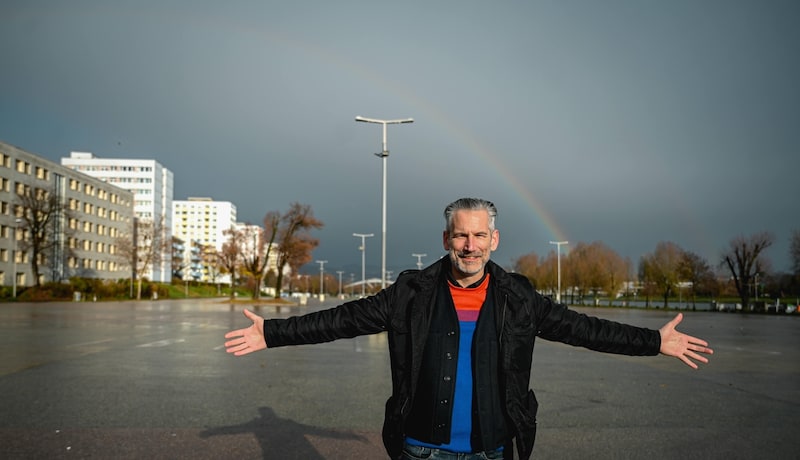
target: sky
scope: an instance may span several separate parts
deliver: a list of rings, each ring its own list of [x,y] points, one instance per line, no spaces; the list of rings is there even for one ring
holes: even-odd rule
[[[776,271],[790,270],[789,240],[800,221],[800,2],[779,0],[435,1],[202,1],[4,0],[0,6],[0,140],[56,162],[74,151],[89,151],[99,157],[155,159],[175,174],[174,198],[207,197],[236,204],[240,221],[260,224],[268,211],[286,211],[293,202],[310,205],[325,227],[311,234],[321,242],[312,255],[327,272],[361,273],[360,233],[376,235],[366,240],[367,277],[380,275],[382,194],[382,125],[355,122],[356,116],[387,120],[413,118],[414,123],[388,126],[386,268],[393,273],[416,266],[419,253],[426,265],[442,256],[443,208],[461,196],[483,197],[497,204],[500,244],[492,259],[508,268],[522,255],[534,252],[543,257],[557,248],[550,241],[568,241],[561,254],[579,242],[600,241],[635,263],[664,240],[703,256],[714,267],[732,238],[771,231],[776,241],[766,253]],[[303,271],[318,274],[320,265],[312,261]]]

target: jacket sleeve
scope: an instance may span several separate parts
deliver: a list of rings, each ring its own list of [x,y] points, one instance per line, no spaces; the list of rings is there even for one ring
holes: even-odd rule
[[[661,340],[659,331],[620,323],[579,313],[536,293],[534,302],[536,311],[538,334],[542,338],[603,352],[636,356],[653,356],[659,353]]]
[[[377,333],[386,330],[389,313],[389,299],[392,291],[390,287],[373,296],[345,303],[334,308],[283,319],[269,319],[264,322],[264,335],[268,347],[273,348],[281,346],[319,343]]]

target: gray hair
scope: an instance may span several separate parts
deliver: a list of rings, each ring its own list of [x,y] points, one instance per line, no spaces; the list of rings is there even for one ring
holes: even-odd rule
[[[446,229],[448,232],[452,228],[453,216],[456,211],[462,210],[479,211],[483,210],[487,212],[489,216],[489,227],[491,231],[495,230],[495,221],[497,214],[497,210],[494,204],[487,200],[476,198],[461,198],[449,204],[445,209],[443,214],[446,221]]]

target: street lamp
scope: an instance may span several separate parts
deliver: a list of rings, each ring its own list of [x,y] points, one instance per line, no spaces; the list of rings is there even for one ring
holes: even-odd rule
[[[13,266],[12,275],[13,283],[12,294],[12,298],[16,299],[17,295],[17,234],[19,226],[21,222],[21,218],[16,218],[15,223],[13,239]]]
[[[323,260],[318,260],[315,262],[320,264],[320,284],[319,299],[321,302],[324,301],[324,295],[323,291],[324,281],[324,264],[327,263],[327,260],[321,261]]]
[[[557,286],[556,301],[560,303],[561,299],[561,276],[560,255],[560,249],[561,245],[568,244],[568,241],[561,241],[557,242],[552,241],[548,242],[557,246]]]
[[[338,270],[340,271],[337,271],[339,283],[338,293],[338,297],[341,298],[342,298],[342,276],[344,272],[345,271]]]
[[[423,264],[421,258],[427,256],[427,254],[414,254],[416,253],[412,254],[413,257],[417,257],[417,261],[416,266],[417,264],[418,269],[422,270]]]
[[[361,246],[359,246],[359,249],[362,253],[362,283],[361,287],[362,293],[361,293],[363,298],[365,295],[365,239],[368,237],[373,237],[375,234],[363,234],[353,233],[353,237],[360,237],[362,240]]]
[[[382,171],[382,255],[381,278],[381,289],[385,288],[386,272],[386,239],[387,191],[387,159],[389,155],[389,151],[387,147],[387,125],[392,124],[413,123],[413,118],[388,120],[375,119],[356,116],[354,120],[361,122],[381,124],[383,128],[382,152],[374,154],[383,160]]]

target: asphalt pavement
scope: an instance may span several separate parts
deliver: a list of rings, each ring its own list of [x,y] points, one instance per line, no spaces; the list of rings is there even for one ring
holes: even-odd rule
[[[72,458],[121,459],[239,458],[248,459],[386,459],[380,436],[384,404],[391,389],[385,334],[315,345],[281,348],[236,358],[224,352],[224,332],[247,326],[241,305],[232,306],[221,300],[164,300],[155,302],[0,303],[0,459]],[[755,315],[686,311],[680,330],[707,339],[715,350],[710,364],[693,371],[674,358],[607,355],[540,340],[536,343],[532,383],[540,404],[538,433],[534,459],[798,459],[800,450],[800,317],[789,315]],[[656,329],[674,316],[675,312],[658,310],[576,308],[585,313]],[[254,309],[264,317],[283,317],[333,305],[330,299],[323,305],[311,300],[307,306],[262,306]]]

